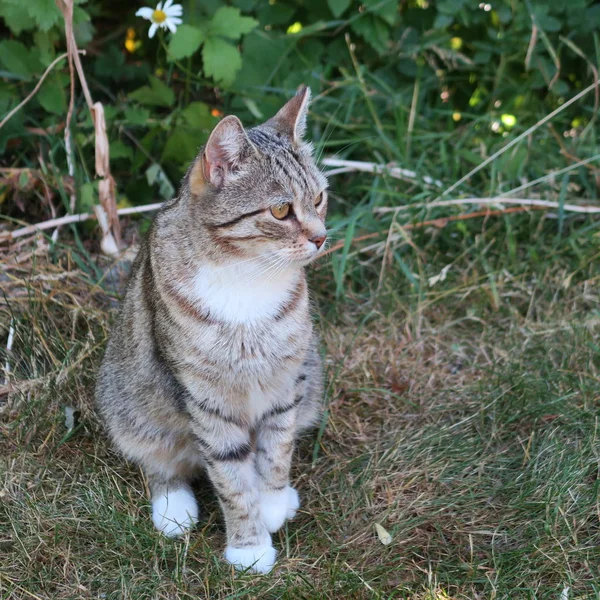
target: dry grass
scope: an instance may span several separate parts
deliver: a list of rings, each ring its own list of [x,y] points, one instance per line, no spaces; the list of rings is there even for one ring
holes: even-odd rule
[[[389,275],[380,293],[361,296],[348,286],[346,300],[332,300],[328,268],[315,273],[329,376],[327,419],[320,432],[303,440],[298,450],[293,476],[304,500],[300,515],[275,540],[281,554],[277,569],[268,577],[237,575],[219,559],[224,539],[218,508],[206,481],[197,482],[204,515],[197,530],[180,543],[163,539],[152,530],[143,476],[110,449],[92,408],[94,378],[116,302],[104,279],[101,285],[91,257],[67,248],[55,256],[29,256],[22,267],[6,256],[0,287],[4,296],[0,335],[5,345],[10,321],[16,330],[12,352],[0,355],[11,364],[10,383],[0,389],[0,598],[290,598],[411,598],[417,600],[451,598],[587,598],[599,596],[600,565],[598,408],[600,399],[597,278],[593,271],[593,246],[576,266],[564,261],[511,273],[498,264],[485,271],[469,252],[457,261],[447,281],[419,290]],[[440,258],[432,249],[420,280],[439,272]],[[65,407],[77,409],[79,419],[71,432],[65,427]],[[375,533],[376,522],[392,534],[392,543],[384,546]]]

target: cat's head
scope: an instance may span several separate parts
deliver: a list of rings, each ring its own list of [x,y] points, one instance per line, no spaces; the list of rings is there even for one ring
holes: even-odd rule
[[[275,116],[259,126],[246,130],[237,117],[229,116],[220,121],[189,172],[188,183],[192,201],[198,204],[198,214],[212,244],[227,258],[255,257],[300,266],[307,264],[319,256],[324,250],[326,238],[325,219],[327,207],[327,181],[316,165],[312,155],[312,146],[303,140],[311,90],[303,86],[297,93]]]

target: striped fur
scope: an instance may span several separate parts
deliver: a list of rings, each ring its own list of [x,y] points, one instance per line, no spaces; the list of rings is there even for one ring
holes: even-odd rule
[[[304,266],[316,258],[323,248],[309,240],[325,235],[326,181],[313,162],[311,147],[299,138],[305,127],[308,93],[304,88],[269,122],[247,131],[231,116],[218,125],[184,180],[179,196],[165,206],[157,215],[135,263],[119,318],[114,328],[98,378],[97,403],[112,440],[127,458],[140,464],[148,478],[153,498],[153,520],[166,535],[181,535],[195,523],[198,511],[189,486],[199,469],[206,469],[220,502],[225,518],[227,537],[226,558],[237,566],[263,572],[270,570],[275,557],[270,534],[296,513],[299,498],[288,481],[292,454],[298,432],[313,425],[319,417],[322,380],[318,341],[312,328]],[[290,216],[280,221],[271,214],[271,208],[283,202],[291,204]],[[325,200],[315,206],[320,193]]]

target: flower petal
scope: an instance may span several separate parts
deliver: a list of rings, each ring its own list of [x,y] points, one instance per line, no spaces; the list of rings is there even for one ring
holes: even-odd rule
[[[170,19],[167,19],[165,22],[166,25],[172,33],[175,33],[177,29],[177,27],[175,23]]]
[[[150,20],[153,13],[153,9],[148,7],[143,7],[138,10],[135,14],[137,16],[146,19]]]
[[[156,7],[156,10],[162,10],[162,4],[163,4],[161,0],[160,3],[159,1]]]
[[[179,17],[182,16],[183,12],[181,10],[175,9],[174,11],[173,7],[170,7],[168,11],[166,12],[167,16],[175,16]]]
[[[162,9],[165,12],[167,12],[167,10],[171,5],[173,1],[174,0],[166,0]]]
[[[158,29],[158,25],[155,23],[153,23],[150,28],[149,31],[148,36],[149,34],[149,38],[153,38],[155,34],[157,29]]]
[[[183,9],[182,5],[178,4],[174,4],[174,5],[164,9],[167,14],[175,14],[178,16],[182,14],[183,13]]]
[[[182,24],[182,19],[181,19],[177,17],[169,17],[168,20],[172,23],[178,26]]]

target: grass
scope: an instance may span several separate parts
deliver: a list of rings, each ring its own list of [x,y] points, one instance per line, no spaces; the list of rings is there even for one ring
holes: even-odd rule
[[[163,539],[152,530],[146,486],[140,471],[112,451],[94,410],[91,392],[121,288],[120,275],[98,254],[92,226],[63,231],[57,244],[27,240],[3,251],[0,278],[0,362],[11,364],[10,386],[0,386],[0,599],[282,598],[286,599],[393,598],[419,600],[476,599],[600,599],[599,415],[600,411],[600,321],[598,221],[589,216],[535,211],[454,221],[408,230],[405,225],[462,214],[459,207],[418,208],[440,193],[420,182],[400,183],[385,175],[354,174],[332,179],[332,237],[345,245],[310,272],[328,371],[327,414],[321,428],[303,440],[296,452],[293,479],[304,501],[299,516],[275,537],[280,559],[274,573],[265,577],[236,574],[221,561],[224,539],[218,507],[206,481],[197,482],[203,517],[195,532],[181,542]],[[397,159],[407,168],[452,184],[507,141],[489,132],[489,115],[464,115],[460,125],[454,125],[448,112],[424,102],[409,116],[413,89],[392,92],[366,72],[363,80],[346,79],[338,97],[326,96],[315,105],[319,152],[381,163]],[[464,183],[459,192],[480,198],[504,192],[566,165],[552,130],[539,128],[534,142],[524,141]],[[597,169],[589,165],[556,182],[544,182],[544,197],[560,203],[595,200]],[[598,153],[595,125],[584,139],[565,138],[562,149],[581,159]],[[129,222],[125,239],[132,241],[148,223]],[[376,523],[389,532],[393,541],[384,546],[376,532]],[[12,352],[5,351],[10,323],[16,328]],[[379,207],[408,206],[401,214],[376,212]],[[66,408],[77,411],[73,429],[65,425]],[[373,125],[376,112],[386,116],[379,131]],[[352,238],[366,233],[376,237],[357,244]],[[561,126],[567,128],[574,114],[565,114]]]
[[[218,507],[205,480],[197,484],[203,511],[199,528],[180,543],[160,538],[152,528],[143,476],[111,450],[92,409],[92,388],[114,307],[114,294],[74,266],[67,247],[57,265],[43,260],[28,267],[7,269],[2,288],[17,331],[10,359],[17,391],[3,390],[1,431],[0,598],[412,598],[562,598],[600,597],[600,572],[598,403],[600,398],[596,243],[581,237],[576,223],[568,234],[577,245],[562,244],[552,262],[526,263],[500,251],[511,235],[526,236],[537,230],[537,251],[554,249],[553,223],[528,223],[497,222],[486,233],[465,234],[445,281],[417,289],[400,274],[388,273],[377,297],[365,288],[360,295],[348,281],[345,297],[335,300],[336,286],[327,265],[311,274],[323,314],[320,322],[329,367],[328,420],[321,437],[308,436],[297,451],[293,477],[303,497],[302,513],[275,538],[281,561],[271,577],[236,575],[219,559],[224,540]],[[446,240],[428,241],[426,232],[414,243],[428,252],[418,281],[424,282],[447,262]],[[79,410],[78,425],[70,433],[65,426],[65,406]],[[374,530],[377,522],[392,535],[391,545],[383,545]],[[356,260],[348,269],[366,269]]]

